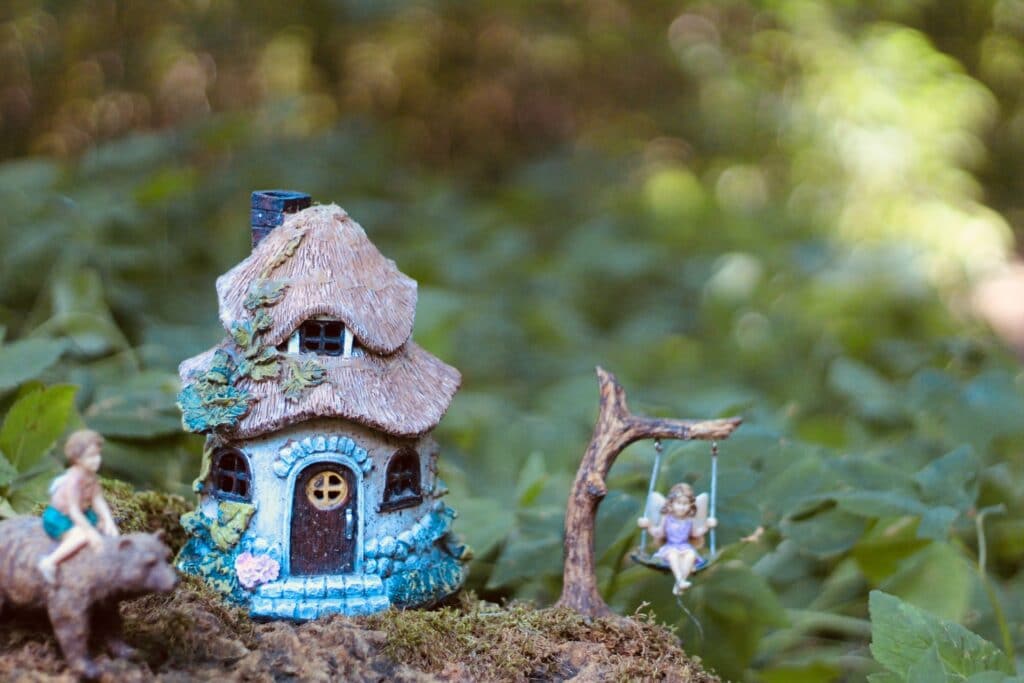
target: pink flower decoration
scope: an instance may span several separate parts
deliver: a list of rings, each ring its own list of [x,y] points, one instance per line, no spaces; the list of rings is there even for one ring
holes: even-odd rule
[[[243,552],[236,557],[234,567],[240,584],[247,589],[252,589],[259,585],[273,581],[279,577],[280,564],[270,556],[261,554],[255,555],[248,552]]]

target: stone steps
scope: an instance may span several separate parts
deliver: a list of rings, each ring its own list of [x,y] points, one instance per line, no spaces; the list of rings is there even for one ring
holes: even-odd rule
[[[368,574],[349,574],[343,575],[290,577],[276,582],[260,585],[250,603],[251,616],[305,620],[311,620],[327,614],[364,615],[386,610],[391,605],[380,576]]]

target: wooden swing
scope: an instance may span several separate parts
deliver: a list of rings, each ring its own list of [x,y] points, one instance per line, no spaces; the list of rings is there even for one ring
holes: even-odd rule
[[[599,505],[608,492],[607,475],[616,458],[630,444],[643,439],[661,439],[718,441],[728,438],[743,421],[738,417],[704,420],[652,417],[633,414],[628,407],[624,390],[612,374],[599,367],[597,371],[600,394],[600,408],[593,434],[578,468],[566,506],[562,592],[557,604],[589,617],[605,617],[614,614],[599,594],[594,549],[595,523]]]
[[[650,479],[644,511],[644,516],[655,524],[659,521],[665,498],[655,489],[660,474],[663,446],[659,438],[655,442],[655,457]],[[668,562],[647,550],[648,533],[646,529],[642,529],[639,547],[631,553],[630,557],[633,562],[661,572],[672,573]],[[717,442],[712,442],[711,451],[711,475],[710,498],[708,509],[708,517],[715,517],[717,493],[717,459],[718,451]],[[711,528],[708,533],[709,537],[709,553],[707,557],[698,555],[698,560],[691,573],[696,573],[707,567],[716,557],[716,528]]]

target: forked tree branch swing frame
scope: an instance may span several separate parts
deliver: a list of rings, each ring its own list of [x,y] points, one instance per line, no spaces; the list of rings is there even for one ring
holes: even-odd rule
[[[612,612],[598,592],[595,569],[594,546],[595,525],[597,509],[608,491],[606,479],[612,465],[619,455],[628,445],[643,439],[704,440],[723,440],[728,438],[743,421],[738,417],[708,420],[696,420],[634,416],[627,406],[625,391],[612,373],[598,367],[600,410],[592,437],[579,468],[568,500],[565,522],[563,589],[557,605],[569,607],[582,614],[592,617],[610,616]]]

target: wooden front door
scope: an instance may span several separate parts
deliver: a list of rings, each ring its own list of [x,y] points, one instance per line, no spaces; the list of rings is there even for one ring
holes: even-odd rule
[[[292,575],[328,574],[347,573],[353,570],[358,532],[358,492],[354,473],[346,466],[335,463],[316,463],[305,468],[297,478],[293,496],[291,531],[290,570]]]

